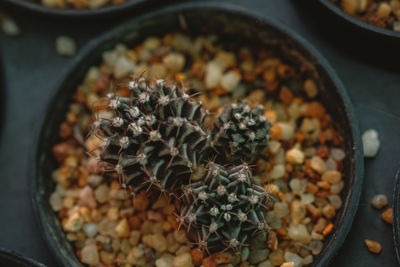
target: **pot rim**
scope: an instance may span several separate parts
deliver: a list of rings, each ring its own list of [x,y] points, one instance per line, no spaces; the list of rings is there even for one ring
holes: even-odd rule
[[[342,10],[341,8],[329,0],[319,0],[320,3],[337,16],[346,21],[352,24],[365,31],[371,32],[377,35],[381,35],[386,37],[395,38],[400,38],[400,32],[398,32],[384,28],[379,27],[368,23],[356,18]]]
[[[393,220],[394,218],[393,230],[395,249],[398,262],[400,263],[400,168],[396,171],[395,177],[395,181],[393,197]]]
[[[153,11],[147,13],[125,22],[90,41],[71,62],[66,69],[62,72],[48,103],[44,114],[38,118],[38,125],[32,146],[31,153],[31,165],[29,170],[31,197],[36,217],[45,239],[48,246],[57,260],[65,266],[68,266],[66,258],[57,249],[58,245],[46,227],[45,214],[44,210],[40,207],[37,195],[37,166],[36,159],[40,156],[37,153],[40,137],[44,128],[44,123],[51,112],[51,107],[50,103],[54,103],[59,90],[63,85],[67,77],[73,74],[81,61],[89,56],[91,51],[102,46],[105,42],[115,38],[115,32],[123,31],[139,21],[154,17],[172,13],[176,13],[196,9],[211,10],[237,14],[254,19],[272,27],[288,36],[296,42],[315,59],[317,64],[324,70],[339,94],[345,109],[351,132],[353,155],[351,162],[354,178],[350,187],[345,203],[351,203],[351,205],[344,205],[342,219],[334,232],[329,244],[329,248],[320,259],[316,266],[327,266],[343,243],[350,229],[357,210],[361,194],[364,170],[363,169],[363,156],[359,126],[358,120],[346,90],[335,72],[324,57],[306,40],[287,26],[275,19],[253,10],[233,4],[222,2],[198,1],[200,2],[179,3]]]
[[[2,0],[7,4],[23,9],[23,10],[42,15],[54,17],[83,18],[91,18],[109,16],[119,13],[125,13],[129,10],[136,8],[141,7],[146,4],[154,2],[154,0],[134,0],[128,1],[124,3],[112,5],[107,5],[102,7],[96,8],[77,9],[71,8],[53,8],[47,7],[39,3],[35,3],[24,0]]]
[[[26,257],[14,251],[4,248],[0,248],[0,258],[4,256],[5,257],[16,263],[26,265],[24,266],[41,267],[45,267],[45,265],[34,260]]]

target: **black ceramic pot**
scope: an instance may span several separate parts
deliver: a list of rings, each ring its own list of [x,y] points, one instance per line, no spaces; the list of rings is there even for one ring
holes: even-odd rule
[[[32,149],[34,156],[30,172],[31,178],[31,188],[33,203],[44,237],[61,265],[66,266],[81,266],[75,255],[73,247],[66,239],[56,214],[52,211],[48,201],[49,197],[55,186],[51,178],[52,171],[57,168],[57,164],[52,155],[51,148],[58,140],[59,125],[63,122],[67,109],[77,85],[81,82],[90,66],[100,62],[103,51],[113,48],[116,43],[123,42],[130,44],[135,44],[150,36],[166,33],[180,29],[182,17],[186,20],[187,31],[193,34],[200,33],[204,30],[246,45],[250,45],[256,43],[273,48],[284,58],[294,63],[308,64],[313,77],[319,84],[321,100],[337,123],[344,138],[344,145],[348,156],[344,162],[345,180],[345,187],[342,193],[343,207],[338,211],[335,221],[335,230],[327,238],[322,252],[315,258],[313,266],[326,266],[333,257],[344,241],[350,229],[359,201],[363,176],[363,161],[361,144],[358,125],[350,100],[342,84],[333,70],[326,61],[309,43],[285,26],[261,14],[251,12],[242,8],[225,3],[209,2],[196,2],[176,5],[160,10],[152,12],[127,22],[89,43],[74,60],[55,89],[56,93],[48,107],[47,113],[42,116],[41,129]]]
[[[42,264],[28,258],[26,258],[14,252],[4,249],[0,249],[0,266],[13,267],[44,267],[46,266]]]
[[[394,239],[396,253],[399,264],[400,262],[400,168],[396,174],[394,191],[393,200],[393,219],[394,223],[393,227]]]
[[[347,22],[346,25],[352,27],[357,31],[361,33],[365,36],[371,36],[375,38],[386,40],[399,41],[400,39],[400,32],[396,32],[396,31],[384,28],[378,27],[358,19],[350,15],[345,12],[336,4],[329,0],[319,0],[319,4],[320,3],[328,10],[339,19]]]
[[[154,4],[156,0],[130,0],[124,3],[115,5],[107,5],[103,7],[92,9],[84,9],[62,8],[50,8],[38,3],[27,0],[0,0],[8,5],[13,6],[20,8],[29,12],[36,13],[42,15],[47,15],[53,17],[58,17],[65,18],[67,17],[72,19],[93,18],[100,19],[98,18],[110,17],[118,15],[127,13],[134,10],[141,10],[146,6],[152,3]]]

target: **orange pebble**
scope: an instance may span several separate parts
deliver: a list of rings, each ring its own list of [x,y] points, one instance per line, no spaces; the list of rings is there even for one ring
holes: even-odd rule
[[[316,183],[318,187],[328,190],[330,189],[330,184],[328,182],[324,181],[319,181]]]
[[[364,242],[368,249],[370,251],[377,254],[381,252],[382,248],[381,244],[375,241],[366,239],[365,238]]]
[[[303,137],[305,136],[299,133],[296,133],[294,137],[297,142],[302,143],[303,143],[303,142],[305,138]]]
[[[393,224],[393,209],[391,208],[386,209],[383,213],[382,212],[381,218],[386,222],[390,224]]]
[[[288,105],[292,102],[293,98],[294,97],[292,92],[285,86],[282,86],[279,97],[283,103],[283,104]]]
[[[325,114],[325,107],[321,104],[318,102],[317,102],[314,101],[309,104],[308,104],[305,112],[305,116],[316,118],[320,118],[321,119]]]
[[[325,236],[331,233],[334,227],[334,224],[331,223],[327,225],[322,232],[323,235]]]
[[[277,124],[273,124],[270,129],[270,138],[273,140],[278,140],[280,139],[282,135],[282,131],[281,127]]]

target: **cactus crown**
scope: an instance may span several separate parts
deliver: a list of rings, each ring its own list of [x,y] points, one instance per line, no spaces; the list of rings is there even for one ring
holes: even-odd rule
[[[100,160],[107,162],[111,170],[116,171],[120,177],[122,184],[131,188],[133,192],[152,187],[162,191],[173,191],[182,185],[189,183],[192,173],[196,173],[201,154],[206,145],[209,135],[204,129],[203,122],[206,114],[200,102],[192,100],[186,92],[175,85],[167,86],[164,80],[157,80],[155,85],[151,85],[143,78],[129,82],[130,97],[119,97],[112,94],[109,95],[109,107],[114,113],[113,119],[102,119],[95,122],[96,132],[102,140],[101,145],[102,149]]]
[[[264,149],[267,145],[270,125],[263,113],[263,107],[261,106],[253,109],[245,102],[239,105],[233,103],[225,109],[223,113],[218,116],[218,121],[214,126],[214,144],[219,153],[229,161],[234,162],[246,161],[244,162],[253,162],[261,156]]]
[[[184,186],[183,187],[180,201],[178,202],[180,214],[177,219],[187,228],[191,237],[197,241],[200,248],[208,251],[217,249],[223,247],[240,252],[249,237],[258,232],[266,232],[269,228],[265,221],[264,213],[269,203],[269,191],[255,184],[254,184],[249,166],[243,164],[238,166],[226,168],[220,165],[210,162],[206,167],[206,173],[204,178],[200,181]]]

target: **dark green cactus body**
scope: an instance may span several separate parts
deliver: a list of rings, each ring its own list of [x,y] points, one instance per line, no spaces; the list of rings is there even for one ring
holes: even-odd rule
[[[151,86],[143,78],[129,83],[130,97],[121,97],[109,95],[109,106],[115,116],[110,120],[103,119],[95,123],[98,135],[102,139],[100,160],[107,162],[111,169],[119,174],[122,184],[131,188],[133,192],[154,187],[162,191],[166,190],[173,191],[183,184],[188,184],[192,174],[196,172],[200,161],[200,156],[210,138],[208,133],[204,130],[203,123],[206,114],[200,102],[192,100],[185,92],[174,85],[167,86],[163,80],[157,80],[155,86]]]
[[[209,163],[206,167],[206,172],[205,176],[202,180],[183,187],[181,199],[178,202],[180,214],[178,218],[181,224],[185,226],[191,237],[197,241],[200,248],[208,251],[219,250],[226,248],[236,251],[240,251],[242,246],[246,244],[249,237],[258,232],[267,232],[269,228],[265,221],[264,214],[269,204],[270,192],[257,185],[253,182],[250,169],[247,165],[242,165],[226,168],[214,163]]]
[[[214,145],[216,149],[220,154],[219,158],[226,159],[232,162],[253,162],[261,157],[262,154],[268,143],[270,125],[263,114],[263,107],[261,106],[253,109],[244,101],[241,105],[233,104],[226,108],[223,113],[218,116],[218,121],[214,127]]]

